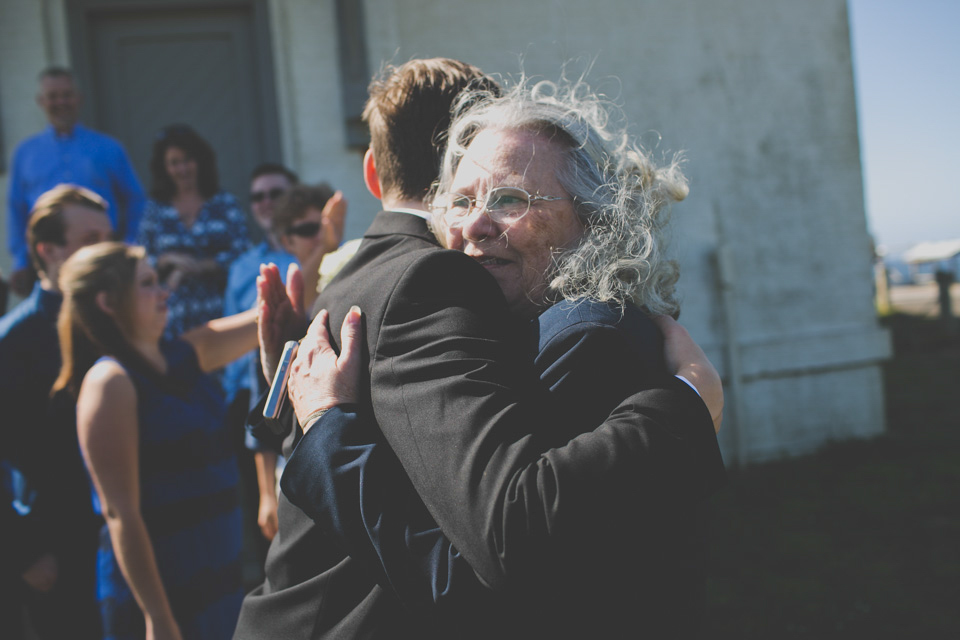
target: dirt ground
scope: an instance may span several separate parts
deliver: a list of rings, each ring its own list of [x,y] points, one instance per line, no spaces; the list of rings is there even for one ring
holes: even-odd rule
[[[934,317],[939,315],[938,286],[934,283],[928,283],[917,285],[903,285],[890,287],[890,301],[893,311],[912,314]],[[954,317],[960,317],[960,283],[956,283],[951,286],[951,292],[952,309]]]

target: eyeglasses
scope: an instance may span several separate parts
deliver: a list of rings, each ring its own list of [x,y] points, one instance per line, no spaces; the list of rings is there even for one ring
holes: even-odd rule
[[[449,226],[460,227],[473,210],[477,209],[488,216],[493,222],[509,224],[517,221],[527,214],[533,202],[544,201],[557,201],[572,200],[572,198],[566,197],[534,195],[521,188],[515,187],[497,187],[486,193],[482,198],[472,197],[457,193],[440,194],[435,198],[431,207],[442,215]]]
[[[317,222],[305,222],[292,226],[288,228],[286,233],[290,235],[295,235],[304,238],[312,238],[316,236],[321,227],[321,223]]]
[[[251,192],[250,199],[252,203],[259,203],[266,199],[274,201],[281,197],[286,191],[286,189],[279,187],[275,187],[265,191],[261,191]]]

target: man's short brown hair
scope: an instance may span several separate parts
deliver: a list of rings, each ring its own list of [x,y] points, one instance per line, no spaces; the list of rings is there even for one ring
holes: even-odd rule
[[[384,197],[399,200],[423,200],[438,174],[444,146],[444,138],[450,122],[451,108],[458,95],[466,88],[481,88],[498,92],[497,83],[476,67],[453,59],[435,58],[412,60],[398,67],[388,66],[369,85],[369,96],[362,118],[368,123],[374,160]]]
[[[42,194],[35,203],[31,211],[27,232],[28,247],[33,265],[39,271],[44,271],[45,265],[37,250],[37,245],[43,241],[61,246],[66,244],[66,227],[63,216],[65,206],[71,204],[83,206],[106,214],[108,206],[107,202],[95,192],[80,186],[68,184],[61,184]]]

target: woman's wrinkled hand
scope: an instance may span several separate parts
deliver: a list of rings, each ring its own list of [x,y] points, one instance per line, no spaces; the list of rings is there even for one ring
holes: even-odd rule
[[[312,418],[317,412],[342,404],[357,402],[360,383],[361,353],[363,334],[361,310],[355,306],[348,311],[341,328],[341,352],[338,356],[330,342],[327,327],[329,314],[323,309],[314,320],[300,344],[296,357],[293,362],[288,383],[288,396],[305,434],[316,420]]]
[[[672,374],[683,377],[695,387],[710,412],[715,432],[719,432],[723,418],[724,397],[721,379],[718,373],[703,351],[692,338],[684,327],[669,316],[659,315],[652,318],[659,327],[664,336],[664,349],[667,368]]]

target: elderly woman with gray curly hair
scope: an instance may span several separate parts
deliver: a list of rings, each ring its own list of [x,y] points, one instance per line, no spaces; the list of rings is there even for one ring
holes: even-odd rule
[[[449,131],[441,175],[432,200],[435,229],[444,244],[475,259],[498,282],[511,312],[531,334],[528,345],[541,385],[528,393],[547,393],[567,424],[598,425],[632,392],[653,386],[667,374],[661,333],[651,316],[677,316],[677,265],[665,257],[663,238],[668,203],[685,198],[688,188],[676,160],[660,167],[624,133],[611,127],[611,108],[580,83],[564,86],[543,82],[531,85],[522,82],[502,96],[473,93],[464,96]],[[327,527],[357,555],[371,558],[380,584],[394,591],[403,604],[426,620],[452,625],[461,633],[507,637],[619,637],[627,633],[659,638],[695,636],[704,605],[704,500],[722,480],[722,463],[714,434],[676,433],[667,434],[669,453],[627,473],[598,464],[597,473],[623,473],[623,482],[641,483],[640,504],[619,504],[605,496],[576,496],[577,487],[537,487],[539,494],[553,494],[556,500],[592,501],[597,514],[622,513],[616,532],[558,518],[541,549],[492,537],[489,552],[500,555],[507,577],[497,590],[486,590],[440,528],[423,509],[400,468],[376,452],[386,444],[352,442],[349,464],[332,454],[326,461],[328,487],[302,485],[293,476],[282,486],[291,501]],[[554,539],[577,538],[588,551],[574,558],[550,551]],[[337,498],[313,511],[305,494],[313,490]],[[523,553],[544,560],[528,564],[507,562]],[[362,509],[342,504],[344,495],[356,495]],[[604,541],[621,540],[626,530],[634,543],[605,545]],[[524,502],[523,491],[497,499]],[[581,429],[563,436],[571,441],[585,432]],[[329,377],[344,376],[333,367]]]
[[[676,160],[660,168],[623,132],[610,131],[608,123],[612,109],[578,84],[561,91],[554,83],[541,82],[528,89],[521,85],[502,98],[470,97],[479,105],[460,114],[451,126],[447,150],[433,206],[439,213],[438,226],[444,233],[447,246],[465,251],[487,267],[501,286],[514,313],[528,318],[558,300],[610,303],[626,312],[629,302],[651,314],[679,314],[674,288],[679,272],[676,264],[665,259],[666,204],[687,197],[687,185]]]

